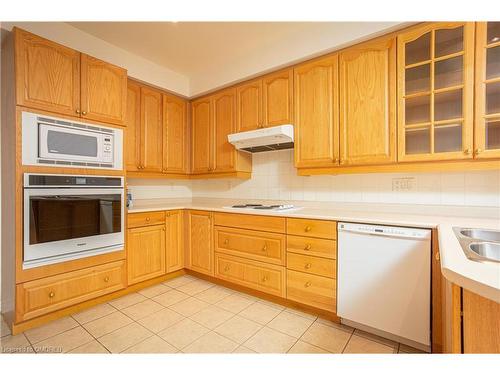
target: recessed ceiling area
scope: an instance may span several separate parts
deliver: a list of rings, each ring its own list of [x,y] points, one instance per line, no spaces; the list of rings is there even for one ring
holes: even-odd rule
[[[190,96],[196,96],[293,63],[399,28],[403,24],[392,22],[69,22],[71,26],[189,78]]]

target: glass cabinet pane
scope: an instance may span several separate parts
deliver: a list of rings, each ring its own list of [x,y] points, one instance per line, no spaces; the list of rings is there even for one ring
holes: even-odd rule
[[[430,128],[426,127],[427,128],[409,129],[405,129],[405,151],[407,155],[414,154],[421,154],[430,153]]]
[[[495,47],[487,49],[486,54],[487,52],[486,71],[486,79],[490,79],[500,77],[500,46]]]
[[[462,89],[456,90],[439,93],[436,93],[434,97],[434,121],[438,121],[457,118],[462,118]]]
[[[450,124],[439,126],[435,126],[434,131],[434,152],[439,153],[445,152],[462,151],[462,127],[461,122],[457,124]]]
[[[435,31],[435,57],[439,57],[444,56],[458,52],[463,51],[463,26],[453,29],[443,29]]]
[[[500,41],[500,22],[487,22],[487,44],[490,44],[495,43]]]
[[[486,135],[486,149],[500,149],[500,119],[496,119],[492,120],[486,121],[485,127]]]
[[[432,33],[428,32],[412,42],[408,42],[405,46],[405,64],[409,65],[420,62],[429,60],[431,55],[430,54],[430,46],[431,34]]]
[[[459,85],[463,83],[463,56],[458,56],[453,58],[449,59],[442,60],[435,63],[435,75],[434,88],[439,89]]]
[[[425,96],[421,96],[412,98],[405,99],[405,123],[406,125],[421,123],[430,122],[430,94]]]
[[[491,114],[500,113],[500,81],[495,82],[486,84],[486,114]]]
[[[406,95],[412,94],[414,93],[430,91],[430,64],[425,64],[417,67],[406,69],[405,76],[405,91]]]

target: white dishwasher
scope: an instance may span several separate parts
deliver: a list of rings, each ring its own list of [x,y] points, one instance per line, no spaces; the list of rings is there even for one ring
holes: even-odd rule
[[[430,350],[430,297],[431,287],[430,283],[431,261],[431,230],[350,223],[338,223],[337,315],[347,324],[426,350]]]

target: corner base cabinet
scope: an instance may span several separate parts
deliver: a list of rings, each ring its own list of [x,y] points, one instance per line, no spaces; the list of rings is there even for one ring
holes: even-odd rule
[[[201,273],[211,276],[214,276],[214,262],[213,235],[212,212],[192,210],[187,212],[187,238],[188,242],[187,247],[187,260],[186,268]]]

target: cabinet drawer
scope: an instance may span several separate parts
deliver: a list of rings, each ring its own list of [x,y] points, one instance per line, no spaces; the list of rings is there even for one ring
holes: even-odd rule
[[[291,270],[287,270],[287,298],[294,301],[332,312],[336,312],[336,283],[335,279],[332,279]]]
[[[285,297],[285,268],[281,266],[272,265],[227,255],[216,253],[215,260],[216,260],[215,275],[218,278],[270,294],[282,297]]]
[[[132,228],[145,226],[152,225],[165,224],[165,212],[161,211],[156,211],[154,212],[134,213],[128,214],[128,228]]]
[[[28,282],[17,286],[18,320],[25,320],[76,304],[87,300],[125,288],[126,284],[125,260],[111,263],[41,279]]]
[[[335,260],[291,253],[287,255],[287,268],[293,270],[331,278],[336,278],[336,264]]]
[[[286,219],[281,217],[262,216],[241,214],[219,213],[214,213],[214,219],[215,225],[238,228],[270,232],[285,233],[286,225]]]
[[[256,260],[275,264],[284,265],[285,263],[284,251],[285,247],[285,235],[266,232],[260,232],[248,230],[222,227],[215,227],[215,239],[216,251],[232,255],[239,256]]]
[[[336,222],[330,221],[319,220],[287,218],[287,234],[297,235],[302,236],[322,238],[331,239],[336,239]]]
[[[307,255],[324,257],[325,258],[336,259],[336,253],[337,245],[335,240],[322,239],[310,237],[293,236],[288,235],[287,238],[287,251],[290,252],[302,254]]]

